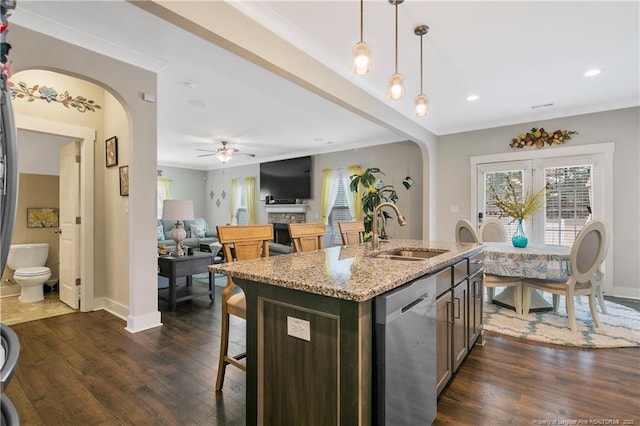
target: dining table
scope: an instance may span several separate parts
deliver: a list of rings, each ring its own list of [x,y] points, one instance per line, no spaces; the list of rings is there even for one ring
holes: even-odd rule
[[[512,277],[540,279],[555,281],[563,281],[569,278],[569,261],[571,248],[565,246],[531,243],[524,248],[514,247],[511,242],[486,242],[484,246],[484,264],[485,274]],[[514,301],[514,287],[508,287],[492,299],[494,304],[515,310]],[[530,312],[553,310],[553,306],[536,290],[531,290],[531,301]]]

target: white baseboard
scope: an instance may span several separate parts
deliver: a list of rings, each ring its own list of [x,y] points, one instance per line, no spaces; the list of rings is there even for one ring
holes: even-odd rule
[[[127,318],[127,325],[125,328],[128,332],[135,333],[139,332],[160,326],[162,326],[161,317],[161,313],[158,311],[135,317],[129,316]]]

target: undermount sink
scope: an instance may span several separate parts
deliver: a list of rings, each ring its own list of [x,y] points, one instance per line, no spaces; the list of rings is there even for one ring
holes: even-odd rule
[[[397,260],[412,261],[419,261],[435,257],[444,253],[448,252],[448,250],[430,249],[399,249],[378,254],[374,257],[380,258],[384,258]]]

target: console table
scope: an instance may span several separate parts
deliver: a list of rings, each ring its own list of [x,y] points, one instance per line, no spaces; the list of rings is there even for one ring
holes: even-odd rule
[[[169,287],[159,291],[159,299],[169,302],[171,312],[175,311],[176,303],[207,295],[214,301],[214,273],[208,270],[208,266],[215,263],[215,257],[213,253],[199,252],[194,252],[194,255],[176,256],[168,255],[158,256],[159,275],[169,279]],[[209,275],[208,280],[208,290],[204,291],[192,285],[192,274],[205,273],[206,271]],[[186,277],[186,285],[178,287],[176,284],[179,277]]]

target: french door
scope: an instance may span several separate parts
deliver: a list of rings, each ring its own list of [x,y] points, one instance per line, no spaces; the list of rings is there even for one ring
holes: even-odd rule
[[[598,156],[574,156],[576,157],[548,158],[507,162],[485,163],[477,165],[477,196],[478,228],[485,219],[493,218],[500,220],[506,227],[508,235],[514,234],[516,224],[511,218],[500,217],[500,213],[495,204],[495,197],[503,195],[507,186],[512,186],[521,197],[527,192],[534,193],[545,187],[544,207],[535,212],[525,224],[526,233],[532,242],[567,246],[571,246],[576,236],[587,221],[592,218],[594,211],[602,211],[602,196],[597,174]]]

